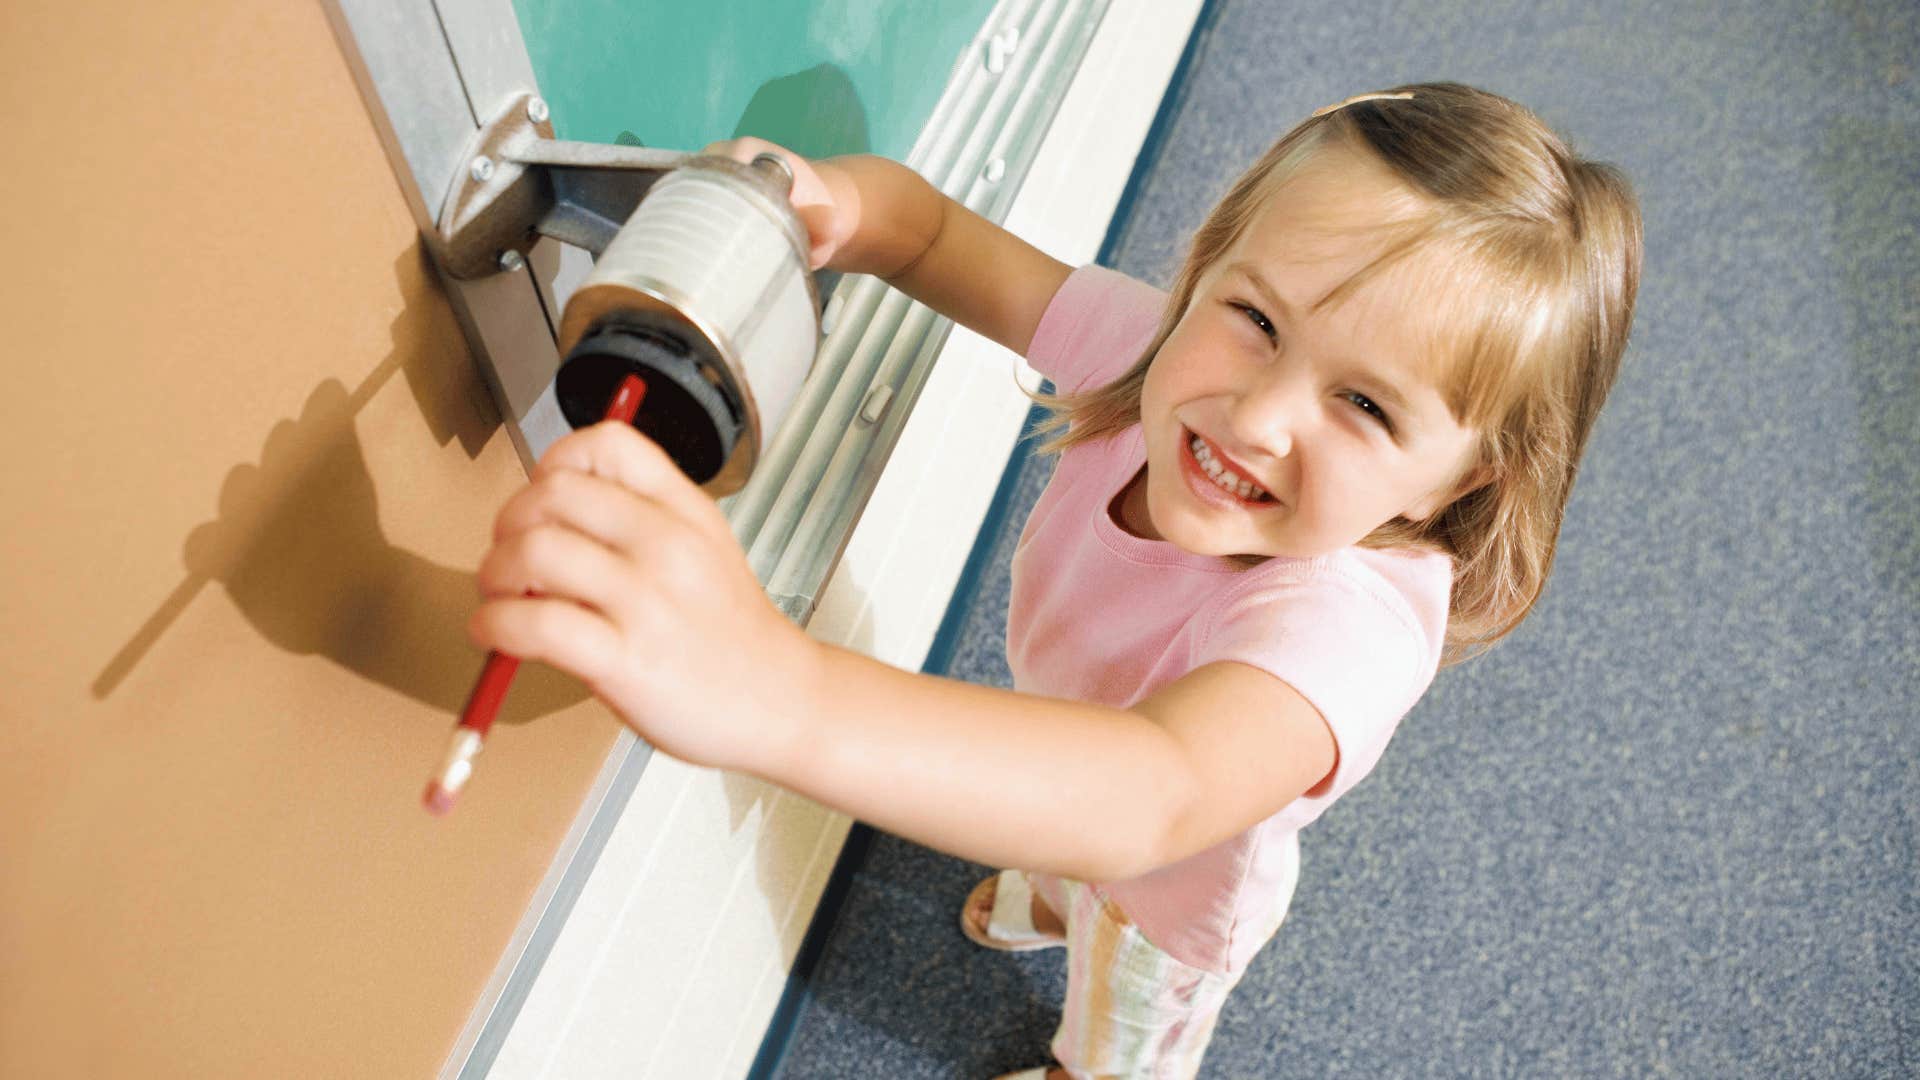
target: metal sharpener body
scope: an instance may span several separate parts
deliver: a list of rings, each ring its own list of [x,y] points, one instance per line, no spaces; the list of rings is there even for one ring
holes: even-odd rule
[[[780,191],[764,171],[723,158],[696,157],[658,179],[564,307],[558,343],[563,358],[599,326],[615,323],[657,328],[691,342],[705,373],[743,412],[740,437],[722,470],[702,486],[718,498],[744,487],[767,437],[780,427],[809,370],[820,336],[817,286],[807,268],[805,232]]]

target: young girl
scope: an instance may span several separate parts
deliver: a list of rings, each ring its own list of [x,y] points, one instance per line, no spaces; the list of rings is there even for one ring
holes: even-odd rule
[[[605,423],[559,440],[499,516],[470,632],[475,643],[570,670],[655,747],[695,764],[751,772],[903,837],[1005,870],[981,883],[961,911],[964,932],[988,948],[1067,947],[1069,986],[1051,1067],[1017,1077],[1192,1077],[1228,992],[1285,916],[1298,869],[1297,833],[1364,777],[1436,671],[1511,632],[1541,594],[1578,459],[1625,348],[1641,260],[1638,207],[1616,170],[1575,156],[1530,111],[1460,84],[1427,84],[1356,97],[1313,114],[1262,156],[1203,223],[1168,295],[1102,267],[1070,268],[962,208],[900,165],[864,156],[811,163],[754,139],[709,147],[744,160],[772,148],[788,158],[815,266],[874,275],[1024,356],[1054,384],[1056,472],[1028,518],[1014,562],[1008,642],[1015,692],[905,672],[809,638],[768,602],[716,505],[631,427]]]

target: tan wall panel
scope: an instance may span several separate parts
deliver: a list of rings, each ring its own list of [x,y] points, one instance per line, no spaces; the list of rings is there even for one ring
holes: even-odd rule
[[[317,3],[9,3],[0,6],[0,79],[9,125],[0,193],[7,243],[0,316],[10,386],[0,405],[0,525],[0,1071],[3,1076],[421,1076],[446,1054],[619,729],[605,710],[551,672],[524,671],[463,805],[444,821],[424,814],[418,796],[481,660],[463,634],[493,513],[525,479],[421,253],[413,221]]]

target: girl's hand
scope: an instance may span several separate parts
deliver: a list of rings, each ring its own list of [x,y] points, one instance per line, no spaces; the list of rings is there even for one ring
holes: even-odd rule
[[[709,144],[701,152],[748,162],[764,151],[776,153],[787,163],[794,177],[790,201],[810,237],[809,269],[816,270],[829,266],[834,257],[859,228],[860,200],[854,182],[830,161],[813,162],[783,147],[759,138],[743,137]]]
[[[753,771],[786,748],[807,699],[819,646],[769,602],[719,508],[657,445],[625,423],[605,422],[573,432],[555,443],[536,464],[530,486],[509,500],[496,519],[493,542],[476,575],[483,601],[468,625],[475,644],[552,665],[577,676],[643,738],[674,756],[697,765]]]

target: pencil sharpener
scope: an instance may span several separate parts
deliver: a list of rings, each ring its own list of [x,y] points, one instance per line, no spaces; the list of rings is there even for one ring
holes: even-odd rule
[[[818,286],[807,265],[808,237],[789,202],[792,176],[783,160],[769,153],[748,164],[725,158],[638,147],[565,142],[552,139],[545,112],[523,95],[476,135],[445,203],[435,247],[442,268],[455,277],[477,277],[517,267],[541,235],[583,247],[596,256],[594,267],[565,303],[557,334],[561,362],[552,385],[563,416],[576,429],[599,421],[615,388],[628,373],[639,375],[648,388],[633,425],[660,445],[695,482],[717,498],[739,490],[792,405],[811,367],[820,335]]]

